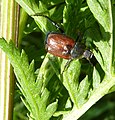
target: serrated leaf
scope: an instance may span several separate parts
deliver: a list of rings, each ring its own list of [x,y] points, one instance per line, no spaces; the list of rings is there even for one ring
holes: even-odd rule
[[[93,89],[96,89],[99,85],[101,81],[100,76],[98,72],[94,66],[93,75]]]
[[[81,2],[83,1],[79,0],[76,0],[78,1],[72,0],[73,1],[69,0],[66,0],[66,6],[64,8],[64,12],[63,10],[64,14],[64,18],[63,22],[64,20],[64,25],[65,33],[69,36],[70,36],[76,40],[78,34],[76,33],[78,32],[75,33],[76,30],[77,32],[77,29],[81,29],[79,27],[79,21],[81,16],[79,15],[80,13]]]
[[[33,15],[34,14],[34,10],[38,11],[36,10],[38,10],[38,6],[35,1],[35,0],[32,1],[32,0],[27,1],[29,0],[16,0],[17,3],[20,4],[21,8],[22,6],[28,14]]]
[[[78,90],[78,95],[76,99],[77,99],[78,103],[78,105],[79,107],[83,105],[88,99],[88,93],[90,88],[88,87],[90,87],[90,83],[88,79],[88,76],[86,76],[80,83]]]
[[[41,96],[41,105],[38,105],[42,107],[40,108],[45,110],[46,109],[46,105],[48,100],[49,95],[49,91],[46,89],[45,88]]]
[[[38,94],[38,90],[35,85],[37,85],[38,89],[40,86],[40,88],[42,87],[41,85],[43,81],[43,77],[40,85],[39,87],[37,84],[35,84],[34,64],[34,61],[29,65],[28,61],[27,56],[24,51],[20,54],[19,50],[16,48],[12,42],[11,41],[9,45],[4,39],[0,39],[0,46],[8,56],[12,65],[14,68],[17,79],[19,83],[19,85],[18,86],[26,99],[26,101],[23,99],[26,106],[29,110],[30,111],[32,116],[36,119],[42,120],[40,119],[46,120],[50,118],[45,117],[44,114],[50,114],[46,112],[46,107],[48,100],[49,95],[49,91],[44,87],[44,89],[39,90],[40,94]],[[51,117],[53,113],[49,115]]]
[[[31,108],[27,102],[28,101],[24,100],[21,96],[21,99],[24,104],[31,113]]]
[[[29,66],[28,62],[27,64],[28,59],[26,54],[24,50],[23,49],[21,53],[22,63],[23,63],[22,66],[22,68],[24,64],[25,65],[27,69]]]
[[[111,12],[111,4],[110,0],[105,0],[101,1],[103,0],[97,0],[99,1],[95,0],[90,1],[92,0],[87,0],[88,5],[94,16],[103,27],[104,28],[106,32],[111,32],[111,14],[110,16]]]
[[[29,2],[26,0],[16,0],[17,3],[20,4],[20,5],[30,16],[34,18],[36,23],[43,32],[46,33],[50,31],[53,31],[53,29],[57,30],[56,29],[49,21],[47,25],[47,22],[48,20],[45,18],[41,16],[36,17],[38,16],[35,14],[39,14],[37,13],[42,14],[47,13],[48,14],[49,13],[46,7],[43,2],[39,1],[36,3],[36,1],[30,0]]]
[[[63,83],[65,87],[68,91],[71,98],[75,105],[77,106],[77,104],[78,104],[76,99],[77,93],[78,79],[79,79],[80,69],[81,65],[80,65],[79,61],[75,61],[71,62],[71,63],[68,69],[64,72],[63,77]]]
[[[94,41],[95,44],[99,51],[97,55],[97,52],[95,52],[95,56],[103,68],[105,70],[103,71],[110,72],[112,53],[112,45],[113,41],[112,36],[112,17],[111,4],[110,0],[106,1],[107,0],[100,1],[102,0],[95,1],[97,0],[89,1],[91,0],[87,0],[88,5],[95,18],[96,18],[99,24],[99,28],[98,30],[100,31],[101,37]],[[94,37],[96,33],[94,31]],[[101,55],[99,53],[100,51]]]
[[[58,102],[57,100],[56,102],[54,102],[51,104],[47,106],[46,111],[47,113],[48,111],[48,115],[46,115],[50,118],[53,113],[54,115],[55,110],[56,111],[58,105],[57,101]]]

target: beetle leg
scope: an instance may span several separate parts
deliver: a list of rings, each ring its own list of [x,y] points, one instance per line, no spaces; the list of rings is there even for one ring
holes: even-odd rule
[[[66,68],[68,68],[70,64],[73,59],[69,59],[66,63],[62,72],[62,75],[64,71],[68,69]]]
[[[87,50],[85,50],[84,54],[83,52],[83,57],[85,57],[89,62],[92,66],[93,66],[93,65],[90,60],[93,56],[93,53],[91,51]]]

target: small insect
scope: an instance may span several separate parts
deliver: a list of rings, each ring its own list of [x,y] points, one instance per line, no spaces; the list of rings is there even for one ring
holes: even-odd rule
[[[48,52],[54,55],[55,56],[62,57],[60,58],[68,59],[68,61],[65,66],[64,71],[67,66],[68,68],[68,66],[73,59],[77,59],[86,58],[91,64],[90,59],[92,58],[93,54],[89,49],[87,49],[85,45],[78,40],[78,42],[76,42],[71,38],[64,34],[63,35],[64,31],[60,28],[60,26],[53,21],[48,17],[44,15],[39,15],[37,16],[42,16],[46,18],[57,28],[62,32],[60,33],[52,32],[48,33],[46,39],[45,43],[45,47],[47,51]],[[80,39],[81,39],[81,37],[77,38]]]
[[[68,66],[70,62],[74,59],[77,59],[86,58],[91,64],[90,59],[92,58],[93,54],[89,49],[86,49],[86,47],[83,43],[79,42],[76,42],[71,38],[63,34],[59,33],[51,32],[52,33],[48,33],[45,43],[45,47],[47,51],[55,56],[61,57],[62,58],[70,60],[66,63],[66,66]]]
[[[52,33],[48,33],[45,44],[46,44],[45,47],[47,51],[55,56],[56,56],[66,59],[80,59],[84,57],[85,58],[88,60],[90,60],[91,59],[93,54],[90,50],[86,49],[86,47],[83,43],[77,42],[76,42],[71,38],[65,35],[64,34],[51,32]]]

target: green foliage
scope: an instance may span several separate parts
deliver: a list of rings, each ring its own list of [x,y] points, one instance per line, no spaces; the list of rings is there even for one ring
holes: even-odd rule
[[[45,34],[49,31],[58,31],[47,19],[41,16],[35,16],[36,13],[43,14],[48,16],[56,22],[58,23],[62,22],[61,24],[66,34],[72,38],[76,39],[80,30],[80,32],[84,33],[82,42],[86,43],[87,47],[90,47],[94,54],[95,58],[91,61],[95,66],[91,66],[87,60],[73,60],[66,71],[62,72],[67,61],[60,58],[55,57],[49,54],[47,54],[40,68],[37,68],[37,75],[35,74],[34,69],[34,62],[32,61],[29,65],[27,56],[23,50],[21,54],[17,48],[10,42],[9,44],[4,41],[6,40],[0,39],[0,46],[5,52],[8,56],[13,67],[18,80],[18,84],[17,84],[24,96],[22,100],[26,106],[30,113],[31,119],[42,120],[56,119],[69,120],[75,120],[82,116],[86,111],[100,99],[105,95],[111,92],[115,91],[114,87],[115,85],[115,47],[114,36],[115,36],[113,28],[115,24],[114,22],[115,20],[113,16],[115,11],[115,7],[112,4],[110,0],[97,0],[92,0],[94,1],[87,0],[87,2],[83,0],[66,0],[64,1],[60,0],[56,1],[52,0],[41,0],[36,2],[35,0],[16,0],[19,5],[34,19],[39,28],[38,31],[42,30]],[[25,28],[29,35],[35,29],[36,25],[32,22],[30,22],[31,30]],[[43,44],[38,45],[41,46],[40,51],[43,49]],[[43,55],[39,54],[38,56],[39,58]],[[100,110],[100,114],[103,110]],[[41,37],[38,39],[41,40]]]
[[[16,49],[11,40],[9,44],[3,39],[0,39],[0,46],[2,49],[8,56],[11,63],[14,68],[14,71],[16,76],[18,80],[18,86],[26,99],[25,101],[22,97],[22,99],[24,103],[30,112],[33,119],[42,120],[40,119],[46,120],[50,118],[55,111],[57,107],[57,102],[54,102],[50,104],[47,106],[48,96],[49,98],[49,92],[46,88],[42,89],[42,87],[43,81],[39,80],[39,84],[36,85],[35,81],[34,66],[34,61],[31,62],[30,65],[29,65],[27,56],[23,50],[21,54],[17,48]],[[45,113],[45,117],[44,115]]]

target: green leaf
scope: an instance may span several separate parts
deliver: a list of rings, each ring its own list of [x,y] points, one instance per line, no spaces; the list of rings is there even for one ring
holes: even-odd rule
[[[35,81],[36,78],[34,72],[34,62],[33,60],[30,64],[30,66],[28,62],[27,56],[23,50],[21,54],[20,55],[20,51],[16,48],[12,42],[11,40],[9,44],[2,38],[0,40],[0,47],[7,55],[11,63],[14,68],[14,71],[17,78],[19,84],[18,86],[26,99],[26,101],[23,99],[25,105],[26,105],[30,112],[32,117],[34,117],[34,119],[41,120],[41,119],[45,120],[49,120],[53,113],[54,113],[57,107],[57,105],[54,101],[55,104],[53,106],[55,109],[51,110],[51,114],[48,110],[48,112],[46,112],[47,104],[49,96],[49,92],[46,88],[42,89],[43,82],[43,78],[39,83],[38,86]],[[45,117],[44,115],[45,113]]]
[[[46,111],[48,113],[49,113],[47,117],[49,117],[49,119],[52,115],[52,113],[53,115],[55,110],[56,112],[57,106],[57,101],[47,106]]]
[[[26,1],[28,0],[16,0],[17,3],[20,4],[21,8],[22,6],[23,8],[30,16],[34,18],[36,23],[43,32],[46,33],[50,31],[53,31],[55,29],[56,31],[56,29],[50,22],[49,23],[47,19],[41,16],[36,15],[39,14],[47,14],[45,15],[49,16],[51,12],[52,15],[52,9],[55,7],[52,7],[52,1],[49,5],[49,3],[47,0],[49,7],[53,8],[49,11],[48,10],[48,9],[45,4],[47,4],[45,0],[45,2],[40,1],[36,2],[35,0]],[[63,4],[63,0],[61,3],[61,0],[59,4]],[[60,10],[62,11],[63,6]],[[59,11],[58,13],[61,14],[59,13],[63,13]],[[58,4],[57,5],[58,7]]]
[[[35,11],[38,11],[39,14],[39,11],[38,10],[39,2],[37,2],[34,0],[28,0],[30,1],[24,0],[16,0],[17,3],[21,5],[19,6],[23,6],[23,7],[28,14],[33,15]]]
[[[80,83],[78,90],[77,94],[78,92],[78,96],[77,96],[79,108],[81,107],[79,106],[81,106],[86,102],[88,98],[88,94],[90,87],[90,83],[88,79],[88,76],[86,76]]]
[[[79,31],[80,30],[79,25],[79,20],[81,19],[80,12],[81,4],[81,0],[74,1],[76,0],[72,1],[68,0],[66,2],[66,6],[64,8],[64,21],[63,19],[64,23],[65,33],[75,39],[76,39],[78,34],[76,33],[78,32],[74,33],[74,32],[78,30]]]
[[[93,77],[93,89],[96,89],[99,85],[101,81],[100,76],[98,72],[94,66]]]
[[[63,77],[63,83],[65,87],[68,91],[71,98],[74,104],[78,107],[78,103],[79,104],[77,100],[77,97],[75,96],[78,96],[78,92],[77,89],[79,82],[78,83],[80,73],[80,69],[81,65],[80,65],[79,61],[73,61],[75,62],[71,62],[70,67],[64,72]]]
[[[106,0],[101,1],[103,0],[97,0],[99,1],[95,0],[92,0],[94,1],[87,0],[88,5],[90,9],[94,16],[103,27],[106,33],[107,32],[113,32],[111,31],[112,29],[112,25],[111,27],[112,23],[111,8],[111,4],[110,0],[106,1]]]
[[[112,17],[111,4],[110,0],[106,1],[106,0],[101,1],[101,0],[98,1],[94,0],[92,1],[88,0],[87,2],[90,9],[94,16],[97,20],[99,23],[99,29],[97,29],[101,32],[100,35],[101,33],[101,38],[97,37],[99,38],[94,42],[96,46],[101,53],[101,56],[99,53],[95,52],[95,55],[97,59],[102,66],[105,71],[109,73],[110,73],[111,69],[111,65],[112,51],[112,45],[113,41],[112,36]],[[95,31],[93,31],[93,36],[95,36]]]

